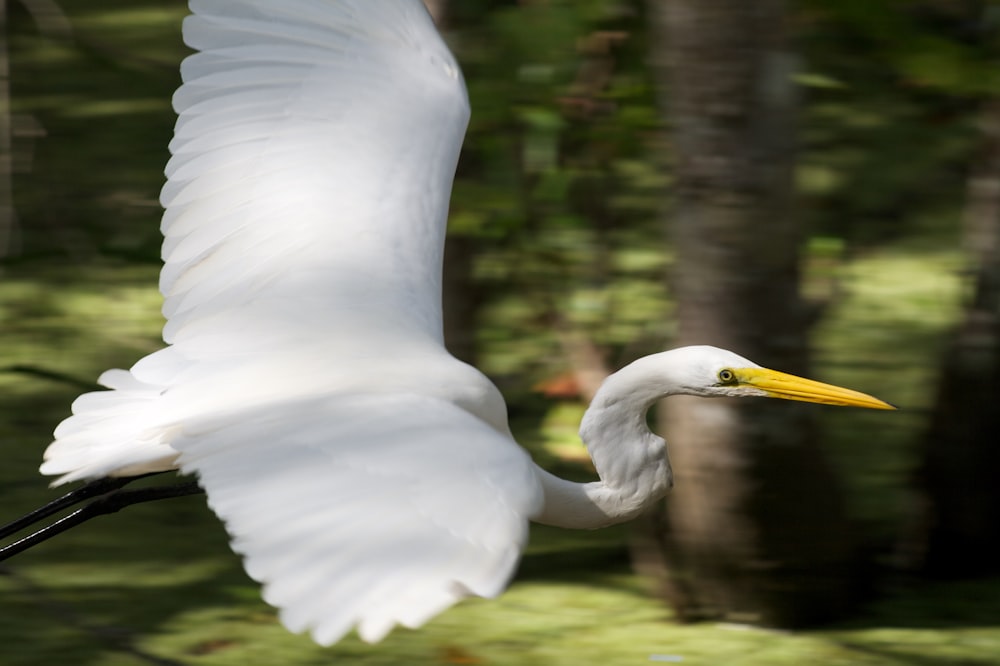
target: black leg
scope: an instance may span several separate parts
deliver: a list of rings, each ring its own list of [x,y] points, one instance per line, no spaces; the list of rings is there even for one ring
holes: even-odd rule
[[[0,528],[0,539],[6,538],[29,527],[62,510],[91,498],[97,498],[66,516],[0,549],[0,562],[7,559],[77,525],[97,516],[116,512],[123,508],[135,504],[196,494],[205,492],[193,481],[185,483],[123,491],[123,487],[139,478],[149,475],[134,477],[104,478],[89,483]]]
[[[0,528],[0,539],[4,539],[50,516],[87,499],[105,494],[121,488],[139,477],[109,477],[95,480],[71,491],[33,511]]]

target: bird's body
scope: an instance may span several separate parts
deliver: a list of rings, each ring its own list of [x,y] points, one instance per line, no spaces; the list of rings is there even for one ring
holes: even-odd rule
[[[198,52],[182,64],[183,84],[173,100],[179,114],[163,195],[165,348],[141,360],[129,371],[111,370],[100,381],[113,390],[80,396],[47,452],[42,472],[66,481],[176,468],[198,477],[213,510],[225,521],[234,548],[288,627],[327,645],[355,626],[365,640],[377,641],[397,623],[414,627],[466,595],[494,596],[504,589],[526,540],[529,519],[569,527],[598,527],[633,517],[665,494],[672,483],[665,442],[646,427],[645,412],[659,398],[672,394],[767,396],[887,408],[871,397],[765,370],[729,351],[691,346],[642,358],[610,378],[599,391],[580,429],[602,480],[587,484],[565,482],[538,468],[510,436],[502,395],[482,373],[447,354],[442,340],[441,268],[448,199],[469,111],[462,75],[419,0],[192,0],[184,40]]]

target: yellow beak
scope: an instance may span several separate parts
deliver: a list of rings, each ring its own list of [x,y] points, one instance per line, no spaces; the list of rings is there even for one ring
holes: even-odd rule
[[[819,382],[780,372],[761,368],[742,368],[735,371],[737,384],[762,390],[770,397],[835,405],[887,410],[893,410],[897,408],[872,396],[853,390]]]

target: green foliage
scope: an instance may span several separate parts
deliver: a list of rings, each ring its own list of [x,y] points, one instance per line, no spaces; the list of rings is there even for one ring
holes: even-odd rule
[[[899,250],[874,253],[837,268],[847,293],[836,309],[815,331],[814,344],[817,351],[816,373],[835,384],[862,387],[867,391],[887,398],[901,409],[887,419],[862,410],[822,410],[820,414],[828,436],[826,451],[840,469],[852,516],[870,528],[868,534],[882,544],[892,542],[913,518],[917,503],[911,494],[911,472],[919,463],[914,444],[922,434],[926,415],[931,404],[941,348],[947,332],[958,315],[960,302],[959,257],[957,252]]]
[[[808,63],[798,79],[805,89],[801,183],[805,206],[813,228],[858,244],[880,243],[918,234],[933,234],[940,240],[953,243],[957,233],[956,212],[964,197],[964,175],[976,147],[975,125],[980,102],[1000,93],[1000,44],[996,36],[996,14],[990,4],[899,0],[849,0],[833,3],[811,0],[797,2],[798,43]]]
[[[100,3],[70,0],[58,3],[71,19],[74,29],[71,41],[38,35],[35,23],[16,2],[9,3],[12,105],[15,116],[15,201],[21,225],[21,257],[60,256],[83,262],[102,254],[119,254],[150,261],[158,259],[158,196],[173,120],[169,97],[179,81],[177,66],[185,50],[180,40],[180,21],[185,9],[180,2],[168,7],[161,2],[120,0]],[[43,138],[19,138],[16,128],[29,122],[42,130]]]
[[[483,306],[481,339],[488,371],[497,374],[532,372],[538,377],[565,369],[566,361],[555,338],[538,325],[558,320],[618,355],[629,342],[645,337],[648,318],[637,313],[664,309],[662,279],[665,262],[659,231],[665,181],[654,158],[659,121],[648,76],[641,20],[625,3],[613,0],[594,0],[585,3],[551,2],[495,7],[475,14],[469,9],[457,13],[450,36],[464,66],[474,112],[453,198],[451,232],[480,238],[475,276],[488,295]],[[654,346],[663,344],[663,334],[653,335]],[[517,339],[517,350],[504,341]]]

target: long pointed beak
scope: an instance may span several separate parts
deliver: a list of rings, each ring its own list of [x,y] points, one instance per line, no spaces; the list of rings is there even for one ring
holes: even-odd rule
[[[894,406],[870,395],[849,389],[763,368],[742,368],[735,371],[738,384],[758,389],[764,391],[768,397],[835,405],[887,410],[895,410]]]

